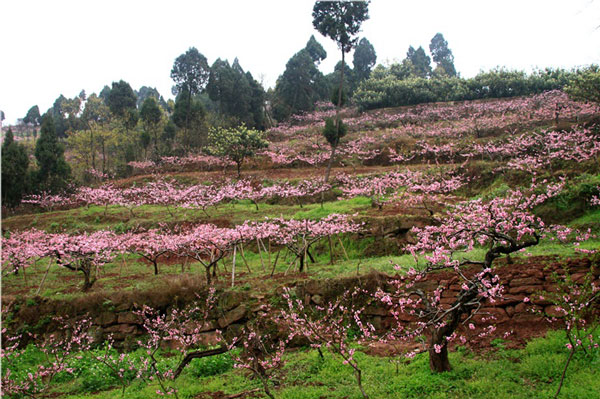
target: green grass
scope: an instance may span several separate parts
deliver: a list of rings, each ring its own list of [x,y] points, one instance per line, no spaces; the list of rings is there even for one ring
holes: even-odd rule
[[[583,229],[589,228],[596,233],[600,232],[600,209],[589,210],[586,214],[582,215],[584,216],[579,217],[572,221],[569,225],[574,228]]]
[[[438,399],[481,398],[524,399],[552,398],[556,390],[568,353],[565,347],[566,339],[563,331],[549,331],[546,337],[531,340],[524,349],[516,350],[499,349],[480,356],[464,348],[451,352],[449,357],[454,370],[439,375],[429,371],[428,354],[421,354],[409,362],[395,358],[371,356],[359,351],[355,356],[363,373],[363,386],[372,399],[385,398],[433,398]],[[275,396],[282,399],[346,398],[357,399],[362,397],[357,387],[350,367],[343,364],[340,358],[327,352],[322,360],[315,350],[297,350],[287,354],[285,367],[271,380]],[[260,387],[260,383],[245,371],[232,368],[231,358],[226,354],[213,359],[196,359],[175,383],[180,398],[208,397],[201,393],[218,392],[231,395]],[[55,397],[74,399],[84,398],[109,399],[122,396],[117,381],[105,367],[93,364],[91,353],[86,353],[79,359],[73,359],[71,365],[77,370],[74,377],[63,375],[53,389]],[[560,398],[587,399],[600,396],[600,351],[577,353],[568,369]],[[134,399],[156,397],[157,383],[146,384],[133,378],[123,397]],[[35,364],[36,352],[32,352],[9,366],[22,375]],[[176,364],[176,357],[159,357],[159,365]],[[140,353],[127,355],[133,359]],[[265,397],[260,390],[257,397]]]
[[[242,224],[245,220],[262,220],[266,217],[279,217],[300,219],[304,218],[313,219],[321,218],[334,213],[344,213],[351,214],[363,212],[370,208],[370,200],[363,197],[326,202],[322,206],[318,204],[306,204],[301,208],[296,204],[276,204],[260,203],[257,211],[254,204],[249,201],[238,201],[228,204],[222,204],[217,207],[208,208],[205,213],[199,209],[189,209],[178,207],[169,207],[171,214],[166,206],[152,205],[145,205],[134,208],[132,213],[128,208],[114,205],[107,208],[100,206],[83,207],[66,210],[50,211],[42,213],[19,215],[6,218],[2,221],[3,227],[8,230],[35,228],[52,232],[73,232],[107,230],[122,232],[137,226],[148,228],[158,228],[160,224],[194,223],[218,221],[228,223],[232,225]]]
[[[367,274],[373,270],[389,274],[397,274],[396,264],[404,271],[410,267],[418,268],[425,264],[423,257],[419,257],[419,264],[410,254],[366,257],[362,255],[371,245],[375,245],[374,237],[355,240],[350,236],[343,236],[340,241],[332,240],[335,262],[331,265],[328,240],[323,239],[311,248],[315,263],[306,260],[305,269],[309,279],[340,278]],[[152,291],[165,284],[177,286],[193,280],[198,284],[203,284],[205,270],[199,262],[186,263],[186,269],[182,272],[182,260],[166,265],[163,260],[159,260],[160,275],[155,276],[151,265],[142,261],[136,254],[124,254],[101,268],[98,280],[89,292],[103,292],[108,295],[112,292]],[[285,248],[281,249],[274,273],[280,276],[285,274],[284,280],[275,281],[269,277],[277,255],[277,249],[273,248],[270,258],[265,252],[257,253],[255,245],[249,245],[244,248],[245,261],[239,254],[236,261],[236,284],[240,286],[248,283],[252,290],[268,294],[274,292],[277,285],[293,283],[297,278],[297,264],[290,266],[295,257]],[[83,297],[88,293],[79,291],[84,279],[82,273],[69,270],[53,264],[40,293],[44,297],[65,300]],[[33,296],[39,287],[48,265],[48,259],[42,259],[26,269],[26,275],[5,274],[2,279],[3,295]],[[572,245],[566,245],[553,241],[546,240],[522,253],[513,254],[512,259],[516,262],[526,262],[528,257],[553,255],[564,259],[581,256]],[[229,285],[231,275],[232,255],[219,264],[219,283],[225,287]],[[481,260],[485,255],[485,249],[476,248],[470,252],[456,255],[457,259]],[[600,238],[594,238],[581,244],[582,249],[596,249],[600,247]]]

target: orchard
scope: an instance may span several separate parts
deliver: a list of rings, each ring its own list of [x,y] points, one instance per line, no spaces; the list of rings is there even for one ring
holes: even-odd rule
[[[378,64],[374,46],[358,33],[369,18],[370,2],[316,2],[312,11],[313,27],[342,60],[331,74],[322,73],[327,52],[314,35],[289,61],[269,90],[236,60],[215,59],[213,65],[193,46],[175,59],[171,73],[173,98],[163,98],[155,87],[136,90],[122,80],[96,94],[60,97],[43,116],[36,105],[6,133],[2,126],[1,395],[7,398],[340,398],[600,398],[600,113],[597,65],[570,70],[548,68],[529,73],[498,68],[465,79],[456,71],[453,54],[441,32],[434,36],[429,47],[435,67],[423,47],[410,46],[404,61]]]

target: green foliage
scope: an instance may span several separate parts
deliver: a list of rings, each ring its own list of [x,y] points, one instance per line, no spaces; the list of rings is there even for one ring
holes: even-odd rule
[[[283,120],[296,113],[312,111],[316,101],[327,98],[329,91],[328,86],[323,75],[317,67],[315,60],[311,54],[311,50],[304,48],[290,58],[282,75],[280,75],[277,81],[273,96],[273,111],[274,117],[278,120]]]
[[[172,117],[174,124],[182,130],[181,133],[182,137],[178,140],[184,148],[188,149],[200,147],[206,143],[206,139],[207,129],[205,121],[206,112],[200,101],[195,98],[190,96],[187,92],[183,91],[176,98],[174,111]]]
[[[137,107],[137,97],[128,82],[121,80],[118,82],[113,82],[112,87],[107,98],[107,104],[112,114],[121,120],[126,129],[132,129],[136,125],[138,120]]]
[[[4,138],[1,151],[1,199],[4,206],[12,207],[19,204],[23,196],[28,190],[28,173],[29,159],[25,147],[14,141],[12,130],[9,128]]]
[[[315,63],[319,63],[327,57],[327,53],[320,43],[319,43],[312,34],[305,48]]]
[[[432,72],[431,63],[431,58],[426,54],[424,50],[421,46],[416,50],[410,45],[407,54],[406,59],[411,62],[414,67],[414,72],[417,77],[424,78],[430,77]]]
[[[565,89],[565,90],[574,100],[585,101],[600,103],[600,68],[596,65],[589,66],[590,67],[577,72],[570,83]]]
[[[35,156],[38,166],[38,170],[36,174],[36,187],[38,191],[43,191],[56,192],[66,188],[70,175],[70,168],[64,157],[64,148],[58,141],[52,116],[47,113],[43,118],[40,137],[36,142],[35,152]]]
[[[78,96],[71,99],[68,99],[61,94],[55,101],[47,113],[51,115],[54,121],[56,134],[59,137],[65,137],[67,132],[76,130],[80,128],[80,120],[78,117],[80,110],[82,99]]]
[[[459,101],[489,98],[512,97],[540,93],[544,91],[563,88],[570,80],[572,73],[559,69],[549,69],[537,71],[529,75],[523,72],[498,69],[487,72],[483,72],[472,78],[466,79],[439,74],[430,79],[413,76],[417,73],[413,63],[405,59],[402,64],[394,64],[387,68],[379,65],[373,72],[370,78],[362,82],[354,93],[353,100],[362,110],[409,105],[441,101]]]
[[[204,377],[218,375],[227,372],[233,368],[233,360],[229,352],[215,356],[195,359],[185,368],[186,372],[196,377]]]
[[[247,126],[260,129],[264,128],[264,119],[263,110],[265,95],[264,90],[260,84],[253,78],[250,72],[244,72],[236,58],[231,66],[227,60],[224,61],[219,58],[213,64],[210,70],[210,75],[206,89],[211,100],[215,102],[219,113],[234,119],[234,124],[245,123]]]
[[[81,118],[84,123],[88,126],[88,129],[93,129],[93,124],[100,124],[108,122],[110,116],[109,113],[110,110],[102,98],[93,93],[87,100]],[[110,92],[109,90],[106,94],[107,98]]]
[[[542,216],[549,221],[564,223],[584,215],[586,211],[591,209],[590,201],[593,196],[600,195],[598,188],[600,185],[600,175],[591,175],[585,173],[573,179],[571,183],[565,186],[561,193],[547,201],[536,209],[536,213]]]
[[[371,69],[375,66],[377,58],[375,50],[373,46],[366,38],[362,38],[358,43],[355,49],[353,57],[354,72],[355,72],[357,83],[370,77]]]
[[[341,138],[345,136],[348,130],[347,125],[344,124],[342,120],[339,120],[337,124],[332,118],[327,118],[325,121],[325,126],[323,130],[323,135],[332,148],[337,147]]]
[[[253,156],[257,150],[268,147],[267,141],[262,138],[263,134],[259,131],[253,129],[249,129],[243,124],[236,128],[210,128],[208,137],[209,143],[207,150],[210,154],[229,158],[236,163],[239,177],[241,166],[245,158]]]
[[[143,123],[149,126],[157,125],[161,121],[162,113],[158,104],[154,97],[149,97],[145,99],[141,108],[140,115]]]
[[[188,96],[193,96],[201,92],[204,88],[208,80],[210,71],[206,57],[198,51],[195,47],[190,47],[187,52],[176,58],[171,73],[171,77],[175,83],[173,94],[188,93]]]
[[[457,75],[456,70],[454,64],[454,57],[451,50],[448,47],[448,42],[446,41],[441,33],[437,33],[431,40],[429,47],[433,60],[438,66],[442,68],[443,74],[451,77]]]
[[[339,90],[336,88],[331,91],[331,93],[330,100],[332,104],[337,105],[339,101]],[[341,106],[343,107],[346,105],[348,96],[346,89],[342,91],[341,102]]]
[[[335,41],[342,53],[338,93],[338,100],[336,103],[338,107],[342,107],[345,67],[345,54],[352,50],[356,45],[358,38],[353,37],[359,32],[362,22],[369,18],[368,11],[369,1],[353,2],[339,1],[341,2],[321,1],[316,1],[313,10],[313,25],[316,30]],[[331,164],[330,161],[326,178],[327,181]]]
[[[40,108],[36,105],[31,107],[28,111],[26,115],[23,119],[23,122],[27,124],[32,124],[33,126],[37,126],[41,124],[41,117],[39,109]]]
[[[154,97],[148,97],[144,102],[141,109],[140,114],[144,129],[141,136],[142,144],[143,148],[146,150],[151,141],[153,144],[153,157],[158,158],[160,152],[159,149],[159,141],[162,128],[161,122],[163,121],[163,113],[156,100]]]
[[[339,100],[339,88],[342,77],[342,63],[341,61],[336,64],[333,72],[325,76],[328,87],[331,87],[330,101],[335,105],[337,105]],[[349,93],[351,96],[357,84],[354,72],[347,63],[344,63],[343,80],[342,90],[343,96],[348,96]],[[342,97],[342,107],[346,104],[347,99]]]
[[[136,104],[138,108],[141,108],[146,99],[150,98],[154,98],[162,108],[166,110],[168,106],[162,95],[158,91],[156,88],[152,88],[147,86],[142,86],[139,91],[135,91],[137,99],[137,103]]]
[[[316,1],[312,11],[313,21],[313,27],[323,35],[328,37],[335,41],[343,53],[347,53],[355,46],[358,39],[353,37],[359,32],[362,22],[369,19],[368,10],[369,1],[351,2],[342,1],[338,2],[326,1]]]

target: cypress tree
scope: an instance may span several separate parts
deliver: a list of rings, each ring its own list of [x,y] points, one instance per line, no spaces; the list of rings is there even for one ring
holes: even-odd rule
[[[12,130],[9,128],[2,145],[1,154],[1,170],[2,206],[13,207],[19,204],[28,187],[28,177],[27,173],[29,161],[25,148],[14,141]]]
[[[65,189],[70,176],[70,168],[64,157],[64,147],[59,143],[55,128],[53,119],[51,115],[47,114],[43,117],[40,133],[40,138],[36,141],[35,154],[38,166],[38,170],[36,175],[37,191],[43,191],[56,192]]]

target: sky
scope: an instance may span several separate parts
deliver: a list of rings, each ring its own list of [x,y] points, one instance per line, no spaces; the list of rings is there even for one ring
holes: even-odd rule
[[[312,25],[313,0],[225,0],[203,1],[106,0],[102,1],[64,0],[4,0],[0,5],[0,109],[7,115],[3,125],[16,123],[17,118],[22,118],[31,106],[38,105],[43,114],[60,94],[71,99],[84,89],[88,95],[122,78],[136,90],[144,85],[156,88],[166,98],[172,98],[170,72],[175,58],[195,46],[212,63],[218,58],[232,60],[237,56],[240,64],[267,88],[274,86],[288,59],[303,47],[313,33],[329,54],[319,67],[327,74],[342,57],[334,42],[315,31]],[[368,38],[377,53],[377,62],[385,65],[404,59],[409,46],[428,48],[431,38],[438,32],[442,33],[454,55],[456,69],[464,78],[500,66],[528,71],[535,68],[556,67],[570,68],[600,63],[600,0],[473,0],[423,0],[417,1],[373,0],[369,7],[370,19],[364,22],[359,36]]]

